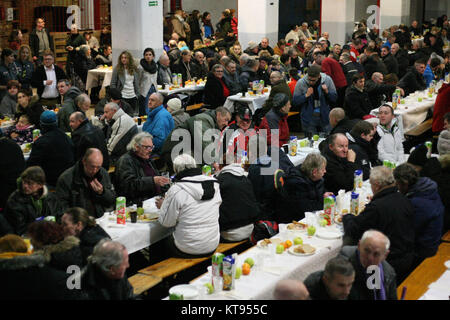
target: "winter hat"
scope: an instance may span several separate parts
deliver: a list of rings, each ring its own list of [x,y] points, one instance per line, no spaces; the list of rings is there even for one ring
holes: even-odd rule
[[[257,46],[258,48],[258,44],[256,42],[252,41],[251,40],[248,44],[249,51],[250,50],[252,50],[256,48]]]
[[[47,126],[57,125],[57,120],[56,113],[52,111],[48,110],[47,110],[43,112],[40,117],[40,121],[41,125],[46,126]]]
[[[420,145],[415,147],[411,150],[410,155],[407,162],[411,164],[423,167],[428,160],[427,156],[428,148],[423,144]]]
[[[181,109],[182,106],[181,101],[179,98],[172,98],[167,102],[167,106],[170,107],[171,111],[171,113],[175,112]]]
[[[240,106],[237,111],[237,114],[241,119],[246,120],[251,120],[252,118],[252,113],[249,107],[247,106]]]
[[[116,100],[121,100],[122,98],[122,96],[121,91],[116,88],[110,88],[109,90],[109,94],[111,98],[111,99]]]
[[[440,156],[441,155],[450,154],[450,131],[448,130],[443,130],[440,134],[438,139],[437,146],[437,148]]]

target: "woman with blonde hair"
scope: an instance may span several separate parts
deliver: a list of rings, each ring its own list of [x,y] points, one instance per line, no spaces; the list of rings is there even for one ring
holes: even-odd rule
[[[233,46],[229,48],[229,56],[238,66],[240,57],[242,54],[242,50],[241,46],[239,42],[236,42]]]
[[[138,115],[142,116],[145,114],[139,114],[138,98],[139,96],[139,80],[138,69],[136,65],[133,57],[129,51],[123,51],[119,56],[117,64],[113,71],[110,87],[118,89],[122,95],[122,100],[128,103],[133,108],[134,115]]]
[[[34,70],[34,66],[32,60],[30,47],[25,44],[21,45],[18,51],[18,56],[14,63],[17,69],[17,79],[21,84],[23,89],[27,89],[31,87],[31,81]]]

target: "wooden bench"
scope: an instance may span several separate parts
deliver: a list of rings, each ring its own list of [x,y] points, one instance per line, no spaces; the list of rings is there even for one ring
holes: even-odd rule
[[[441,239],[442,242],[450,242],[450,230],[446,232]]]
[[[129,278],[128,279],[128,280],[133,287],[133,291],[135,295],[139,295],[145,292],[158,284],[162,282],[162,278],[157,277],[152,275],[148,275],[140,273],[138,273],[133,276]]]
[[[203,105],[203,103],[201,103],[192,105],[186,107],[186,112],[188,112],[201,109]]]
[[[189,259],[177,258],[169,258],[160,262],[143,269],[139,270],[139,274],[140,273],[157,277],[162,278],[166,278],[170,276],[175,275],[180,272],[196,265],[212,258],[208,257],[204,257],[202,258]],[[220,243],[218,247],[215,252],[219,252],[224,253],[243,244],[247,243],[247,240],[235,243]]]

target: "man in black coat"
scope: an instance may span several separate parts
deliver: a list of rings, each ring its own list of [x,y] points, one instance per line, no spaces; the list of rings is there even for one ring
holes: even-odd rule
[[[387,69],[388,74],[394,74],[398,76],[399,72],[399,69],[397,60],[390,52],[390,50],[388,46],[383,46],[381,49],[381,54],[382,60],[385,65]]]
[[[25,162],[22,150],[18,144],[12,140],[6,137],[0,137],[0,154],[3,154],[0,158],[0,208],[4,208],[7,200],[9,196],[17,187],[17,183],[16,181],[25,168]]]
[[[234,95],[239,93],[243,91],[242,90],[239,80],[239,75],[236,69],[237,68],[236,63],[232,60],[226,62],[224,68],[225,66],[223,77],[224,80],[226,85],[230,91],[230,95]]]
[[[332,128],[331,132],[330,130],[330,135],[337,133],[341,133],[344,134],[351,131],[354,126],[359,120],[357,119],[349,119],[346,115],[345,110],[341,108],[334,108],[330,111],[329,115],[330,125]]]
[[[225,82],[223,76],[224,72],[224,68],[221,64],[216,64],[211,68],[211,72],[208,74],[207,81],[205,86],[204,95],[203,99],[204,103],[210,107],[210,109],[214,109],[217,107],[223,106],[227,98],[224,94],[225,86],[228,91],[229,96],[229,90]]]
[[[102,153],[103,157],[103,166],[107,171],[109,168],[109,157],[106,145],[106,139],[102,130],[99,128],[91,124],[87,118],[86,115],[81,112],[74,112],[70,117],[70,126],[72,130],[71,136],[74,147],[75,162],[81,159],[89,148],[95,148],[99,149]]]
[[[191,60],[191,52],[188,50],[183,50],[181,53],[181,57],[171,66],[171,70],[175,73],[180,74],[182,74],[182,78],[183,84],[188,80],[192,80],[195,76],[195,67],[192,61]]]
[[[346,134],[349,141],[349,149],[353,150],[356,154],[356,158],[355,162],[362,168],[363,174],[363,180],[369,179],[371,167],[371,159],[378,159],[378,152],[376,148],[373,148],[370,142],[373,138],[376,131],[373,125],[367,121],[361,120],[356,124],[350,132]]]
[[[355,271],[355,279],[348,298],[350,300],[397,300],[397,285],[395,269],[385,260],[389,253],[389,240],[383,233],[373,230],[371,230],[364,233],[357,246],[344,246],[338,256],[348,259]],[[377,266],[383,281],[379,281],[379,287],[368,288],[368,277],[372,277],[371,283],[377,280],[376,273],[367,269],[371,266]]]
[[[344,107],[347,116],[351,119],[362,119],[366,116],[370,114],[371,106],[368,94],[365,90],[365,80],[364,76],[358,74],[353,77],[351,86],[347,88],[345,98],[345,102]]]
[[[305,279],[304,283],[309,292],[311,300],[347,300],[351,291],[353,283],[355,280],[355,271],[353,265],[346,259],[342,257],[335,257],[328,261],[323,271],[318,271],[311,274]]]
[[[356,158],[356,155],[354,151],[348,148],[348,140],[345,135],[338,133],[329,137],[329,145],[325,147],[322,153],[327,160],[326,172],[324,176],[326,190],[338,195],[338,191],[342,189],[349,191],[353,189],[354,185],[354,171],[363,169],[355,162]]]
[[[52,111],[47,110],[42,113],[40,118],[41,130],[42,136],[37,139],[34,143],[27,163],[27,167],[34,166],[40,166],[45,172],[47,184],[51,187],[56,186],[57,179],[65,170],[74,164],[73,144],[70,138],[61,130],[57,126],[56,114]]]
[[[108,211],[114,207],[116,195],[107,171],[102,167],[103,159],[101,151],[90,147],[86,152],[82,159],[62,173],[57,182],[56,193],[60,201],[60,205],[63,211],[72,207],[80,207],[86,209],[90,216],[97,218],[102,217],[104,213]]]
[[[372,78],[365,82],[365,89],[364,89],[367,93],[369,97],[370,103],[370,108],[373,109],[379,108],[383,103],[389,100],[388,97],[391,97],[394,92],[396,88],[394,85],[386,84],[384,82],[384,77],[382,73],[376,72],[372,74]]]
[[[239,79],[241,86],[241,90],[246,92],[248,88],[251,87],[251,83],[256,80],[258,80],[257,73],[257,71],[259,67],[259,62],[255,59],[248,59],[245,65],[243,66],[242,71],[239,77]]]
[[[383,74],[384,75],[388,74],[387,68],[383,62],[380,58],[378,54],[374,49],[370,47],[366,47],[365,52],[367,58],[361,63],[365,71],[365,78],[369,80],[374,72],[379,72]]]
[[[411,67],[404,77],[400,79],[398,83],[398,87],[402,88],[404,90],[405,96],[407,96],[412,93],[416,91],[421,91],[426,89],[426,82],[423,76],[426,68],[427,62],[426,60],[420,60],[420,59],[415,62],[413,67]]]
[[[112,241],[108,239],[103,239],[96,245],[92,254],[88,259],[88,265],[82,270],[81,277],[81,287],[83,298],[90,300],[130,300],[134,299],[133,288],[129,282],[126,275],[126,270],[129,266],[128,253],[127,248],[118,242]]]
[[[408,54],[406,50],[400,47],[398,43],[394,43],[391,47],[391,53],[396,59],[398,63],[398,78],[401,79],[406,73],[409,66],[409,59]]]
[[[404,280],[411,270],[414,258],[414,242],[415,238],[413,220],[414,210],[408,199],[400,193],[395,185],[395,180],[393,176],[392,170],[383,166],[372,168],[370,176],[370,182],[374,196],[372,200],[359,215],[347,214],[343,215],[343,224],[347,240],[343,241],[354,243],[361,238],[364,232],[373,229],[378,230],[383,233],[389,238],[391,245],[390,253],[387,260],[394,269],[398,278],[398,284]]]
[[[209,72],[208,67],[205,63],[205,57],[204,53],[200,51],[196,51],[194,54],[193,66],[192,73],[192,77],[194,77],[198,79],[205,79],[208,73]]]

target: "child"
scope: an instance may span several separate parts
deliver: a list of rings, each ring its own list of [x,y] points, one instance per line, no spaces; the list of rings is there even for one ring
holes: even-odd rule
[[[4,135],[9,136],[9,137],[20,145],[33,142],[33,131],[34,127],[30,122],[30,120],[28,116],[24,114],[20,116],[19,120],[16,125],[17,126],[10,127]]]

